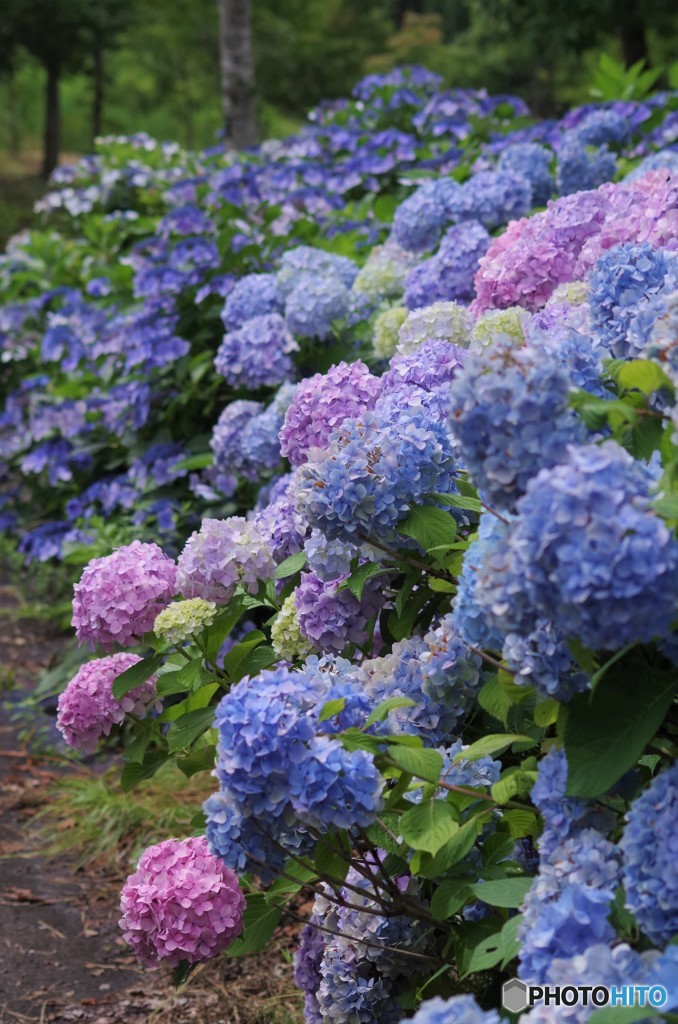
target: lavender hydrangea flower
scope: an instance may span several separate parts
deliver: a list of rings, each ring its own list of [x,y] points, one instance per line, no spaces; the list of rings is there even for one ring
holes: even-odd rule
[[[502,655],[507,667],[514,675],[516,685],[533,686],[537,693],[545,699],[552,698],[562,702],[568,702],[573,695],[586,689],[590,684],[590,679],[575,661],[566,642],[559,634],[553,623],[545,619],[538,619],[533,630],[525,636],[515,633],[508,634],[504,642]]]
[[[255,389],[276,386],[294,375],[294,365],[290,357],[291,353],[298,351],[299,347],[289,331],[282,317],[277,312],[248,319],[241,328],[226,333],[215,358],[215,369],[233,388],[244,387]]]
[[[140,858],[137,869],[127,880],[121,894],[122,926],[125,940],[133,949],[138,960],[146,966],[153,967],[162,964],[173,967],[182,962],[195,963],[218,956],[242,933],[245,899],[239,889],[237,876],[211,854],[205,837],[192,837],[184,840],[170,839],[147,848]]]
[[[490,246],[490,236],[482,224],[475,220],[468,220],[449,229],[445,234],[436,255],[418,265],[407,276],[405,287],[405,305],[410,309],[428,306],[439,301],[470,301],[474,295],[474,280],[480,261]]]
[[[220,605],[228,603],[238,584],[244,584],[251,593],[255,593],[260,581],[269,579],[274,574],[275,564],[266,537],[254,522],[248,521],[241,517],[232,517],[226,520],[204,518],[200,530],[192,534],[179,557],[177,565],[177,588],[184,598],[199,597]]]
[[[280,436],[281,451],[294,466],[303,465],[311,448],[325,448],[330,435],[347,419],[373,407],[380,388],[379,379],[373,376],[363,362],[357,361],[351,364],[343,362],[331,367],[326,374],[317,374],[300,382],[286,413]]]
[[[279,271],[276,276],[277,293],[280,301],[284,304],[298,285],[310,279],[337,279],[346,290],[350,289],[358,272],[358,267],[351,259],[308,246],[298,246],[285,252],[282,257]]]
[[[476,173],[464,183],[460,202],[456,204],[456,214],[458,219],[479,221],[487,230],[492,230],[515,219],[525,216],[532,207],[532,187],[527,178],[512,171],[500,170],[487,170]]]
[[[497,165],[498,170],[512,172],[521,176],[529,181],[532,192],[532,205],[540,206],[545,204],[551,196],[555,186],[550,171],[550,163],[552,155],[544,146],[530,142],[509,144],[501,153]]]
[[[369,620],[377,613],[382,603],[380,596],[384,588],[376,586],[376,581],[368,581],[359,600],[347,588],[341,589],[341,585],[348,576],[343,576],[327,582],[320,579],[312,572],[301,574],[301,581],[295,592],[295,601],[299,626],[302,636],[321,651],[340,653],[350,642],[361,646],[367,639],[366,628]]]
[[[459,202],[462,192],[461,186],[452,179],[443,178],[422,184],[406,199],[400,205],[395,212],[393,223],[393,237],[396,243],[404,249],[411,252],[420,252],[434,248],[438,242],[444,228],[453,218],[449,206]]]
[[[74,587],[72,623],[79,641],[89,643],[92,648],[98,643],[106,649],[138,643],[143,635],[151,631],[157,614],[168,605],[176,592],[177,566],[157,545],[135,541],[128,546],[119,548],[110,555],[92,560],[85,568],[80,580]]]
[[[339,278],[313,277],[305,277],[289,295],[285,304],[285,318],[288,328],[297,335],[325,340],[331,336],[333,324],[344,317],[349,310],[350,293]]]
[[[617,161],[614,153],[609,150],[607,146],[600,146],[594,149],[586,149],[574,133],[559,149],[556,177],[557,188],[560,195],[565,196],[596,188],[604,182],[610,181],[616,173]]]
[[[118,700],[112,696],[112,687],[116,677],[141,660],[138,656],[130,653],[122,652],[88,662],[82,666],[59,697],[56,724],[69,746],[87,753],[95,752],[101,737],[109,734],[112,726],[121,724],[128,712],[138,715],[143,715],[156,698],[157,677],[153,675],[145,682],[131,690]]]
[[[620,844],[622,856],[622,881],[626,896],[626,906],[634,915],[640,927],[656,945],[661,946],[669,942],[678,929],[678,862],[675,855],[676,839],[675,823],[678,810],[678,765],[674,764],[657,774],[648,787],[635,801],[628,812],[626,825]]]
[[[276,279],[274,274],[248,274],[237,281],[227,297],[222,316],[223,321],[227,331],[238,330],[247,321],[253,318],[281,312],[281,307],[278,300],[276,286]]]

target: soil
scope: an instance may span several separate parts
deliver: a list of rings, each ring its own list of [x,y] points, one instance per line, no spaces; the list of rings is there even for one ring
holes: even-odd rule
[[[33,818],[48,797],[49,787],[59,773],[80,770],[48,755],[32,752],[22,744],[22,731],[5,707],[0,717],[0,1024],[60,1024],[67,1021],[82,1024],[254,1024],[293,1024],[302,1018],[300,996],[293,983],[290,959],[297,942],[298,924],[281,927],[270,947],[262,954],[235,960],[222,959],[198,966],[185,986],[174,990],[169,971],[140,969],[123,942],[118,926],[118,895],[123,879],[98,868],[81,870],[65,856],[51,861],[42,854]],[[57,655],[64,641],[41,622],[19,620],[4,628],[3,671],[19,689],[27,688]],[[8,588],[0,588],[0,605],[7,609],[14,599]]]

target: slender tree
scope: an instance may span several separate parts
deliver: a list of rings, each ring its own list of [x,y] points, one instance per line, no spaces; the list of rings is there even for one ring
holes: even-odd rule
[[[246,148],[255,144],[257,140],[255,75],[252,51],[251,6],[250,0],[217,0],[220,72],[226,144],[234,149]]]

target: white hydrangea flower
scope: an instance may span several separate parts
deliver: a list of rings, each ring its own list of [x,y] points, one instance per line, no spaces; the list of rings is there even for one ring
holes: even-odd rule
[[[155,620],[153,630],[159,638],[173,644],[179,644],[198,634],[207,626],[211,625],[215,618],[217,607],[215,603],[196,597],[171,604],[157,615]]]
[[[303,660],[314,651],[313,645],[302,636],[299,625],[294,592],[285,599],[271,630],[271,640],[274,651],[279,659],[291,662],[297,659]]]
[[[414,310],[408,316],[400,330],[397,351],[398,355],[411,355],[423,344],[433,339],[444,340],[463,348],[468,347],[473,323],[472,317],[467,308],[456,302],[440,302]]]

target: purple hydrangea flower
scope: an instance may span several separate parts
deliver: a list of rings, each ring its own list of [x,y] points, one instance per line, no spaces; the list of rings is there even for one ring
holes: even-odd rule
[[[342,362],[334,366],[325,374],[317,374],[304,380],[298,385],[293,399],[287,410],[280,436],[281,451],[295,467],[304,464],[312,447],[325,448],[330,436],[345,420],[373,407],[380,389],[379,379],[373,376],[363,362],[350,363]]]
[[[225,335],[215,358],[215,369],[233,388],[244,387],[254,389],[277,386],[294,375],[294,365],[290,357],[291,353],[298,351],[299,347],[289,331],[282,317],[276,313],[250,318],[239,329],[230,331]]]
[[[113,698],[112,687],[117,676],[142,660],[136,655],[124,651],[88,662],[82,666],[59,697],[56,724],[69,746],[88,753],[94,752],[101,737],[109,734],[112,726],[121,724],[128,712],[142,716],[155,700],[157,676],[153,675],[145,682],[129,691],[120,699]]]
[[[126,942],[132,947],[138,960],[147,967],[162,965],[173,967],[183,962],[196,963],[215,957],[224,951],[242,933],[245,899],[240,891],[237,876],[209,851],[205,837],[191,837],[183,840],[170,839],[150,847],[142,854],[135,873],[129,876],[121,894],[121,924]]]
[[[144,634],[151,631],[157,614],[170,603],[176,592],[177,566],[156,544],[135,541],[129,545],[119,548],[110,555],[92,560],[85,568],[80,580],[74,587],[72,623],[79,641],[89,643],[92,648],[98,643],[107,650],[118,644],[122,646],[138,643]]]
[[[311,572],[301,574],[301,581],[295,592],[295,599],[298,621],[302,636],[312,643],[318,650],[339,653],[350,643],[363,644],[367,638],[366,626],[368,622],[378,611],[382,603],[380,596],[384,586],[377,586],[375,581],[367,581],[359,601],[348,588],[341,589],[340,585],[348,576],[325,582]]]
[[[274,313],[280,313],[281,309],[276,290],[276,279],[274,274],[249,274],[239,279],[228,294],[222,315],[222,319],[228,332],[238,330],[248,320]]]
[[[483,225],[476,220],[468,220],[451,228],[446,232],[436,255],[417,266],[408,274],[405,285],[405,304],[410,310],[428,306],[439,301],[470,301],[474,294],[474,280],[480,261],[490,246],[491,238]]]
[[[179,557],[177,565],[177,591],[187,598],[200,597],[220,605],[227,604],[239,583],[245,584],[250,593],[256,593],[260,582],[269,578],[274,574],[275,564],[267,539],[255,523],[238,516],[223,520],[205,518],[200,529],[192,534]]]

